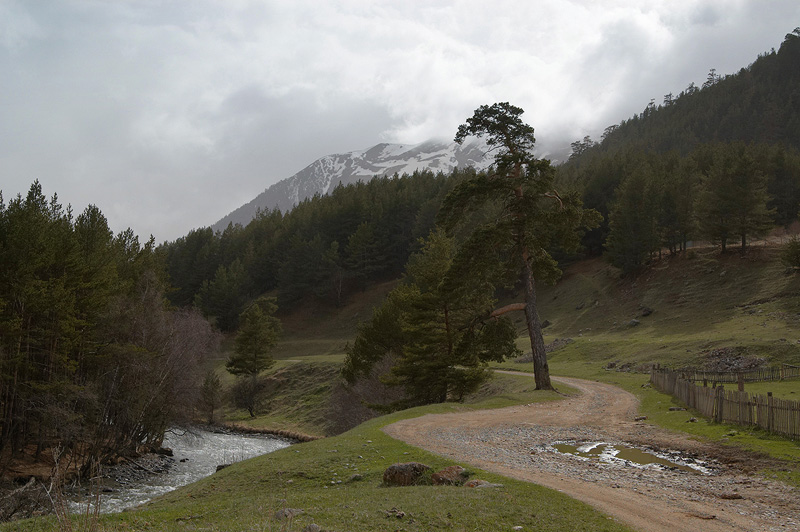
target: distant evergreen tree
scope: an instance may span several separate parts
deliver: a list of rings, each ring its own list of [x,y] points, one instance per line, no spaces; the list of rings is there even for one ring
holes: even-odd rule
[[[220,265],[212,281],[204,281],[195,298],[195,305],[202,310],[205,315],[215,317],[217,326],[223,331],[230,332],[237,328],[239,315],[242,311],[248,292],[247,287],[249,283],[245,269],[237,257],[228,267]]]
[[[763,236],[772,226],[772,211],[767,208],[768,195],[766,190],[767,182],[765,176],[743,144],[737,144],[716,146],[713,153],[713,161],[704,174],[701,188],[697,200],[696,210],[698,214],[701,230],[712,242],[720,244],[724,253],[730,240],[737,237],[740,239],[742,253],[746,250],[748,239]]]
[[[255,376],[273,366],[275,362],[270,353],[275,346],[282,331],[280,320],[275,316],[277,306],[275,298],[262,297],[246,308],[240,316],[240,326],[234,342],[234,352],[230,356],[226,364],[226,370],[236,376]]]
[[[617,192],[617,201],[613,204],[610,216],[610,230],[606,246],[609,259],[611,263],[621,269],[624,274],[633,273],[640,269],[658,247],[656,197],[647,172],[649,171],[646,167],[642,167],[627,178],[622,184]]]

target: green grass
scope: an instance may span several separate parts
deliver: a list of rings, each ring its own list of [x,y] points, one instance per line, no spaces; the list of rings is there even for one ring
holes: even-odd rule
[[[420,461],[438,469],[456,463],[404,444],[385,435],[379,428],[395,421],[429,413],[451,412],[559,399],[555,392],[532,392],[530,377],[502,375],[494,381],[493,386],[503,386],[504,393],[483,399],[476,397],[471,404],[443,404],[416,408],[375,419],[339,436],[297,445],[229,467],[205,479],[165,495],[139,510],[103,517],[101,524],[104,531],[256,530],[260,531],[299,530],[313,522],[327,530],[412,531],[448,530],[461,531],[509,530],[520,525],[525,530],[628,530],[624,526],[587,506],[556,491],[477,470],[471,470],[471,477],[498,483],[503,487],[475,489],[456,487],[419,486],[402,488],[382,487],[382,472],[395,462]],[[53,530],[53,518],[40,518],[1,526],[0,530],[36,531]],[[275,512],[285,507],[303,510],[291,524],[275,521]],[[396,516],[398,511],[405,513],[401,519]],[[358,473],[360,480],[351,479]]]
[[[744,390],[751,394],[767,395],[768,392],[772,392],[774,398],[778,398],[796,401],[800,401],[800,379],[794,379],[790,380],[753,383],[745,383]],[[727,385],[726,389],[730,386],[736,387],[735,383],[734,385]],[[734,390],[739,388],[730,388]]]

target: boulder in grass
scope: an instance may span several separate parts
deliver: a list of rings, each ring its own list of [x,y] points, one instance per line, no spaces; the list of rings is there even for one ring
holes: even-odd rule
[[[465,471],[463,467],[456,465],[446,467],[446,468],[433,474],[431,478],[434,485],[461,485],[464,481],[463,473]]]
[[[424,473],[431,469],[430,466],[417,462],[409,462],[405,463],[397,463],[390,466],[383,472],[383,483],[389,486],[409,486],[418,484]]]

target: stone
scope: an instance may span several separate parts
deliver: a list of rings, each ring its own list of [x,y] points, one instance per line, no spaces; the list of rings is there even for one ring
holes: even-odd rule
[[[301,532],[320,532],[321,530],[320,526],[316,524],[312,523],[303,528]]]
[[[634,419],[634,421],[642,421],[647,420],[647,416],[636,416]]]
[[[218,472],[223,469],[228,467],[232,464],[221,464],[216,467],[216,472]]]
[[[433,474],[431,478],[434,485],[461,485],[464,481],[463,473],[465,471],[463,467],[456,465],[446,467],[446,468]]]
[[[646,306],[640,306],[640,315],[644,317],[651,315],[653,313],[653,309],[650,308]]]
[[[273,518],[277,521],[283,521],[281,520],[291,519],[295,517],[304,511],[300,509],[288,508],[283,508],[276,511]]]
[[[635,327],[639,325],[640,325],[640,321],[636,319],[631,319],[628,325],[631,327]]]
[[[417,462],[408,462],[404,463],[397,463],[390,466],[383,472],[383,483],[390,486],[408,486],[417,484],[420,480],[425,472],[431,469],[430,466]]]

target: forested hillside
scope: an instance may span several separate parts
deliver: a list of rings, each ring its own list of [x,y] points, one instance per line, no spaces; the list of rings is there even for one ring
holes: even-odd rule
[[[786,35],[778,51],[773,50],[760,56],[750,65],[731,75],[721,76],[712,67],[705,82],[699,87],[692,83],[678,94],[667,93],[660,104],[653,99],[641,113],[607,128],[598,146],[589,139],[573,143],[573,151],[583,152],[588,150],[614,153],[635,147],[650,151],[664,152],[674,150],[685,155],[702,143],[741,141],[748,143],[766,143],[800,150],[800,27]]]
[[[608,253],[609,259],[626,273],[638,271],[652,256],[665,250],[672,253],[685,249],[688,241],[707,240],[719,245],[723,251],[737,243],[744,252],[750,239],[761,237],[774,226],[787,226],[797,218],[800,197],[800,28],[787,35],[779,51],[765,54],[739,73],[721,78],[712,71],[701,89],[692,85],[676,96],[668,93],[660,106],[653,102],[640,114],[606,129],[600,144],[588,138],[573,143],[573,156],[559,168],[561,185],[580,188],[586,206],[596,209],[604,215],[604,222],[584,239],[589,252]]]
[[[337,188],[328,195],[305,200],[286,215],[277,210],[261,212],[256,219],[245,227],[231,225],[222,233],[215,233],[209,228],[199,229],[163,247],[170,280],[175,289],[169,297],[177,306],[198,305],[224,331],[235,330],[238,316],[247,301],[264,292],[276,290],[281,309],[305,302],[335,306],[340,306],[350,293],[364,289],[365,283],[398,276],[419,238],[426,235],[434,225],[434,219],[442,199],[453,183],[475,172],[468,168],[448,175],[419,172],[394,178],[381,178]]]
[[[585,206],[601,212],[604,222],[584,237],[585,250],[591,254],[607,253],[612,262],[626,272],[638,271],[654,253],[681,251],[690,240],[711,240],[727,250],[730,245],[744,246],[774,225],[787,225],[797,218],[800,190],[800,28],[787,35],[779,50],[766,53],[736,74],[720,77],[712,70],[702,87],[691,85],[677,95],[666,94],[661,105],[651,102],[642,113],[606,129],[600,144],[587,139],[573,143],[573,157],[557,170],[561,190],[579,189]],[[209,228],[199,229],[163,247],[173,291],[169,299],[178,306],[197,305],[223,330],[232,331],[245,302],[266,291],[277,291],[282,309],[305,300],[337,306],[367,282],[398,275],[420,237],[428,235],[444,194],[472,170],[457,170],[450,176],[425,172],[336,188],[330,196],[308,199],[289,212],[265,211],[246,227],[231,226],[217,235]]]

